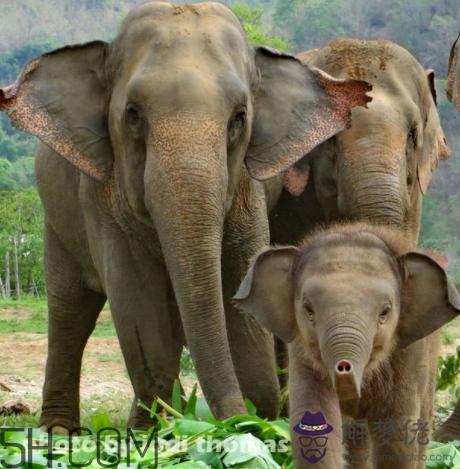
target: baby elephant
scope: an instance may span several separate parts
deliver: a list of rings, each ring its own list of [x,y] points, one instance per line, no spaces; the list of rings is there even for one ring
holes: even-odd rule
[[[366,224],[343,224],[313,234],[299,247],[275,247],[261,253],[253,262],[234,299],[242,309],[252,314],[266,328],[289,343],[289,363],[290,419],[297,468],[309,467],[339,469],[345,464],[342,442],[346,443],[349,449],[347,459],[351,467],[373,468],[422,468],[431,423],[438,342],[436,330],[459,314],[460,304],[458,293],[441,266],[426,254],[410,251],[404,238],[395,230]],[[348,419],[342,427],[342,417]]]

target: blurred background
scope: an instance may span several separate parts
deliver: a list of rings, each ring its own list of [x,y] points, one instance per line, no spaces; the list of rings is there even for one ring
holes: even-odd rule
[[[447,258],[450,271],[460,282],[460,115],[446,99],[444,89],[450,47],[458,35],[460,27],[460,10],[458,0],[252,0],[242,3],[226,0],[242,21],[250,39],[255,44],[268,45],[295,53],[307,49],[321,46],[333,38],[348,36],[363,38],[387,38],[395,41],[410,50],[423,65],[436,71],[441,120],[452,152],[450,160],[442,163],[435,175],[424,203],[424,211],[421,241],[425,248],[438,251]],[[34,155],[35,138],[12,129],[4,115],[0,115],[0,295],[5,299],[27,294],[44,295],[41,234],[42,212],[34,186]],[[25,62],[46,51],[68,44],[113,37],[121,20],[130,9],[142,0],[0,0],[0,86],[14,82]]]

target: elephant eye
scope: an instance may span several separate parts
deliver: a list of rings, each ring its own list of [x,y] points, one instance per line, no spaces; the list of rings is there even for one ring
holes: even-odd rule
[[[126,108],[125,115],[125,121],[128,127],[129,127],[133,130],[138,131],[142,122],[142,119],[139,110],[132,104],[128,104]]]
[[[416,127],[415,127],[409,131],[408,139],[414,149],[417,145],[418,133]]]
[[[386,322],[386,321],[390,315],[392,308],[391,304],[386,304],[388,305],[385,305],[379,315],[379,322],[382,323]]]
[[[246,121],[246,109],[241,109],[235,113],[229,122],[228,129],[228,141],[230,145],[235,142],[244,128]]]
[[[312,307],[309,302],[304,302],[304,310],[306,314],[307,318],[310,322],[313,322],[314,320],[314,312]]]

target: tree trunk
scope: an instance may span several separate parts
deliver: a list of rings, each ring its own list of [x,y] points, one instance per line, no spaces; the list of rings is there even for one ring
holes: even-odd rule
[[[0,294],[2,298],[2,299],[6,299],[6,293],[3,281],[1,275],[0,276]]]
[[[11,293],[10,272],[10,258],[9,251],[7,251],[5,255],[5,293],[6,299],[10,299],[11,297]]]
[[[16,236],[14,238],[13,236],[14,257],[15,280],[16,288],[16,298],[20,298],[21,294],[21,289],[19,272],[18,251],[18,244]]]

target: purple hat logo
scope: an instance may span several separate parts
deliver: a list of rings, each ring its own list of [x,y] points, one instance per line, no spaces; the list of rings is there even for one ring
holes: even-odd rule
[[[327,423],[322,412],[312,413],[308,411],[303,415],[300,423],[294,426],[293,431],[300,435],[299,440],[301,447],[301,454],[304,459],[313,464],[324,458],[327,449],[326,447],[328,439],[327,434],[333,431],[333,427]]]

